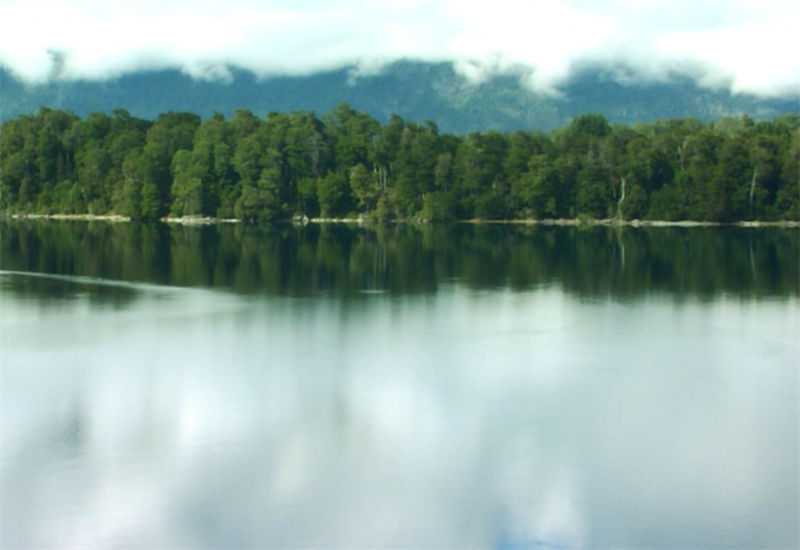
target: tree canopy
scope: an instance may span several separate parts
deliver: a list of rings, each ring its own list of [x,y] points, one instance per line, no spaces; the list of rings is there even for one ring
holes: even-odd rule
[[[118,108],[111,116],[95,112],[82,119],[69,112],[42,108],[38,113],[8,120],[0,128],[0,211],[8,213],[66,213],[117,214],[144,219],[172,216],[207,216],[261,222],[303,215],[310,217],[366,217],[374,219],[506,219],[599,218],[715,221],[800,220],[800,115],[786,115],[757,123],[748,117],[728,118],[705,124],[693,118],[664,120],[635,126],[613,125],[601,114],[579,115],[567,127],[549,132],[442,134],[434,123],[417,124],[393,115],[386,125],[343,104],[320,118],[313,112],[269,113],[263,118],[241,109],[229,120],[218,113],[205,121],[191,113],[164,113],[154,121],[141,120]]]

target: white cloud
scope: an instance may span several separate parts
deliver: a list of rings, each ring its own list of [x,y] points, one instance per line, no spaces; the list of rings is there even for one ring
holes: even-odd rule
[[[690,74],[709,86],[729,85],[732,90],[770,95],[796,93],[800,85],[800,3],[786,2],[582,1],[537,2],[506,0],[483,1],[455,0],[336,1],[204,2],[74,2],[23,0],[4,0],[0,5],[0,63],[28,82],[41,82],[53,76],[53,51],[63,55],[64,63],[59,78],[104,79],[140,69],[178,68],[198,78],[226,78],[228,66],[238,66],[262,76],[280,74],[297,75],[355,65],[366,74],[393,60],[407,58],[431,61],[453,61],[464,74],[478,79],[494,72],[528,68],[526,81],[541,91],[560,85],[580,64],[599,63],[628,66],[638,78],[664,78],[675,72]]]

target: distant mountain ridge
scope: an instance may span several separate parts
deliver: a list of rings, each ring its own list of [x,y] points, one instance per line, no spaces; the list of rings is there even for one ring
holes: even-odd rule
[[[288,112],[299,110],[327,113],[341,101],[384,122],[393,114],[418,122],[433,120],[443,131],[457,133],[494,129],[504,131],[536,129],[546,130],[565,125],[575,116],[588,112],[601,113],[611,121],[630,124],[668,118],[695,117],[704,120],[747,114],[756,119],[770,118],[787,113],[800,113],[800,95],[776,100],[703,88],[687,77],[675,78],[668,82],[620,84],[608,69],[588,68],[581,71],[562,87],[560,97],[538,94],[524,87],[516,75],[498,75],[480,84],[471,84],[456,72],[451,64],[401,61],[389,66],[378,74],[353,78],[350,69],[345,69],[297,77],[276,77],[260,80],[247,71],[232,69],[233,78],[231,83],[195,80],[177,70],[131,73],[109,81],[58,81],[32,86],[26,85],[0,67],[0,121],[35,112],[42,106],[70,110],[82,117],[92,111],[110,112],[117,108],[125,109],[135,116],[152,119],[167,111],[190,111],[207,118],[217,111],[231,117],[235,109],[249,109],[260,117],[270,111]]]

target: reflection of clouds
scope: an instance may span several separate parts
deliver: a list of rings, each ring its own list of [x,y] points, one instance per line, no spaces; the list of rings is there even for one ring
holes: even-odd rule
[[[415,378],[402,373],[395,377],[389,378],[385,376],[376,377],[368,372],[363,373],[355,372],[350,375],[352,382],[345,390],[348,415],[351,424],[358,425],[369,432],[369,437],[388,446],[386,451],[399,452],[410,445],[430,445],[441,436],[446,422],[435,392]]]
[[[94,488],[90,507],[72,521],[61,524],[54,522],[45,539],[35,542],[40,547],[87,548],[107,548],[122,545],[136,546],[146,544],[152,546],[169,547],[169,531],[163,524],[166,511],[161,493],[161,487],[154,486],[149,478],[141,473],[128,476],[118,473],[101,480]]]
[[[269,492],[274,506],[279,507],[297,503],[297,499],[304,498],[313,487],[310,485],[319,466],[318,461],[325,453],[325,449],[320,445],[313,432],[301,429],[281,443],[281,449],[270,469],[273,482]]]
[[[496,544],[500,547],[527,548],[580,548],[586,545],[586,527],[580,501],[582,492],[572,460],[552,450],[541,449],[535,429],[517,430],[499,443],[504,445],[494,462],[495,488],[498,504],[504,508],[504,515],[498,531]]]
[[[550,483],[537,507],[532,518],[530,536],[536,543],[536,547],[575,548],[581,548],[585,546],[585,527],[578,504],[577,499],[581,491],[569,477],[569,472],[559,471]]]
[[[86,547],[135,546],[449,546],[577,547],[602,544],[647,545],[645,530],[655,528],[665,533],[688,531],[685,546],[709,533],[682,512],[688,509],[716,529],[728,529],[744,541],[785,540],[789,512],[780,512],[797,488],[796,451],[785,437],[798,427],[779,405],[796,390],[797,377],[780,368],[786,354],[757,369],[748,363],[750,343],[741,341],[721,357],[732,366],[697,378],[718,345],[678,320],[696,310],[665,312],[654,304],[649,315],[628,306],[581,306],[563,299],[557,289],[525,294],[473,295],[455,288],[438,296],[435,303],[376,299],[344,313],[335,302],[257,300],[245,306],[237,299],[205,293],[187,297],[199,313],[193,318],[183,314],[184,300],[135,303],[122,319],[101,313],[73,328],[81,342],[102,334],[99,353],[73,346],[38,356],[24,339],[4,349],[3,424],[3,489],[4,544]],[[730,518],[782,518],[776,536],[731,526]],[[612,337],[615,329],[650,343],[621,349]],[[753,373],[767,369],[771,381],[762,383]],[[629,521],[643,526],[628,533]],[[797,312],[787,326],[797,328]]]

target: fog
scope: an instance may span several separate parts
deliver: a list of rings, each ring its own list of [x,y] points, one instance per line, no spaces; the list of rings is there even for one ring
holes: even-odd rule
[[[382,1],[253,2],[230,0],[223,2],[117,2],[5,0],[0,4],[0,64],[26,82],[39,83],[52,79],[106,79],[141,70],[174,68],[200,79],[231,80],[229,68],[235,66],[265,77],[273,75],[301,75],[349,67],[355,77],[372,74],[397,59],[453,62],[457,70],[475,83],[498,73],[516,73],[531,89],[552,94],[581,66],[618,67],[620,80],[663,80],[680,75],[693,77],[700,85],[768,96],[797,94],[800,89],[800,44],[797,33],[800,5],[795,2],[573,1],[529,2],[498,0],[493,2],[404,0]]]

